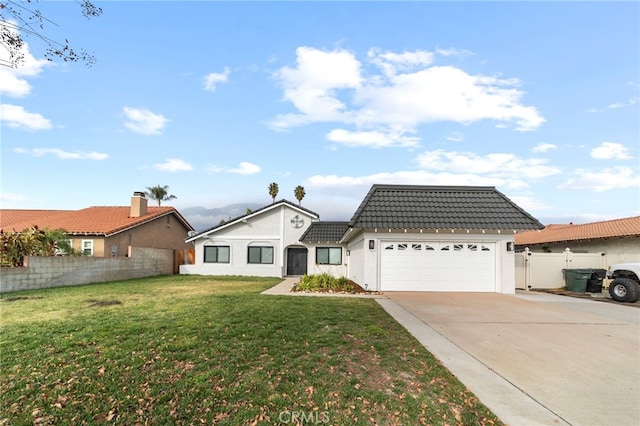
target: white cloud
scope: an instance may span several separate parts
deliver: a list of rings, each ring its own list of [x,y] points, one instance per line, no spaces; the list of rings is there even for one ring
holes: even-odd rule
[[[542,153],[557,149],[557,146],[553,144],[545,143],[538,143],[532,150],[532,152],[537,153]]]
[[[367,131],[353,132],[343,129],[334,129],[327,134],[327,139],[333,142],[343,144],[350,147],[362,147],[364,146],[376,148],[391,147],[412,147],[418,145],[419,139],[414,137],[404,136],[399,133],[394,134],[390,133],[384,133],[380,131]]]
[[[626,101],[622,102],[618,102],[608,105],[606,109],[616,109],[633,106],[639,103],[640,101],[640,97],[634,97],[630,98]]]
[[[280,115],[271,123],[271,127],[277,130],[283,130],[294,125],[299,125],[317,121],[341,121],[345,104],[337,98],[336,91],[340,89],[353,89],[359,87],[362,79],[360,69],[361,65],[350,52],[340,49],[330,52],[302,46],[296,50],[297,58],[296,68],[284,67],[275,73],[275,77],[280,83],[284,90],[284,99],[290,101],[301,114],[292,114]]]
[[[95,160],[99,161],[107,159],[109,155],[105,153],[94,152],[70,151],[66,151],[56,148],[35,148],[30,150],[22,148],[15,148],[14,152],[21,154],[26,154],[38,157],[44,156],[48,154],[54,155],[60,159],[69,160],[67,159],[76,160]]]
[[[149,110],[133,108],[125,106],[123,110],[126,117],[125,126],[136,133],[147,135],[160,135],[169,120],[161,114],[156,114]]]
[[[443,56],[447,57],[448,56],[457,56],[464,57],[469,56],[474,54],[474,53],[470,51],[465,49],[447,48],[437,48],[436,51],[437,54]]]
[[[560,186],[561,189],[574,190],[583,190],[601,192],[614,189],[632,188],[636,188],[640,187],[640,172],[636,169],[620,166],[598,171],[587,169],[578,169],[574,171],[575,177],[570,178]]]
[[[446,140],[453,142],[462,142],[464,139],[464,134],[460,132],[452,132],[448,137],[447,135]]]
[[[386,76],[393,76],[399,71],[409,71],[418,67],[425,67],[431,64],[434,59],[434,53],[422,50],[418,50],[411,52],[396,53],[392,52],[381,52],[378,48],[373,48],[368,51],[367,55],[370,61],[381,69]]]
[[[192,166],[184,161],[180,159],[168,159],[164,161],[166,162],[154,164],[153,167],[158,170],[170,172],[187,171],[192,170]]]
[[[552,208],[551,206],[540,201],[533,197],[524,195],[509,195],[508,198],[520,207],[527,211],[535,211],[548,210]]]
[[[592,149],[590,153],[591,157],[595,159],[599,159],[608,160],[610,159],[621,160],[631,159],[632,157],[629,153],[629,149],[622,144],[613,142],[603,142],[597,147]]]
[[[636,96],[632,96],[625,101],[615,102],[610,104],[605,107],[601,108],[591,108],[587,110],[587,112],[594,113],[600,112],[604,112],[608,110],[612,110],[629,107],[632,107],[636,105],[640,102],[640,97]],[[629,84],[633,87],[637,88],[638,84],[632,82]]]
[[[45,118],[41,114],[28,112],[21,106],[6,104],[0,104],[0,122],[4,122],[8,127],[21,129],[30,131],[45,130],[51,129],[52,125],[50,120]]]
[[[217,84],[227,82],[230,73],[230,69],[226,66],[223,73],[212,73],[208,74],[205,78],[204,89],[211,92],[215,91]]]
[[[246,175],[250,175],[258,173],[261,171],[261,168],[258,166],[249,162],[241,162],[237,168],[228,169],[230,173],[232,173]]]
[[[249,162],[240,162],[238,167],[232,168],[226,168],[220,167],[216,165],[212,165],[207,168],[207,171],[211,173],[229,173],[246,175],[250,175],[255,174],[260,172],[261,170],[260,166],[254,164]]]
[[[0,201],[7,202],[21,202],[27,200],[27,199],[28,198],[21,194],[19,194],[8,192],[0,192]]]
[[[277,115],[270,123],[272,129],[281,130],[316,122],[332,122],[356,126],[354,133],[371,132],[393,133],[397,134],[414,133],[418,126],[429,122],[450,121],[467,124],[482,120],[494,120],[501,126],[511,125],[520,131],[534,130],[546,121],[535,107],[523,105],[521,101],[524,94],[519,88],[520,80],[470,74],[454,66],[431,66],[434,54],[424,51],[396,53],[369,49],[369,58],[382,72],[372,69],[363,71],[363,66],[354,54],[343,49],[328,51],[307,47],[299,47],[296,52],[297,58],[296,68],[283,67],[273,75],[284,90],[284,99],[292,103],[297,112]]]
[[[331,191],[338,193],[346,191],[351,191],[355,188],[365,189],[374,184],[378,184],[382,182],[386,184],[431,185],[451,185],[474,186],[502,186],[516,189],[522,187],[520,183],[497,177],[486,177],[473,174],[433,173],[421,170],[419,171],[408,171],[386,172],[363,176],[314,175],[308,179],[309,185],[320,188],[331,188]]]
[[[562,171],[558,168],[547,165],[548,160],[539,158],[521,158],[511,153],[495,153],[482,156],[473,153],[461,152],[448,152],[440,150],[422,152],[417,158],[418,164],[424,169],[456,173],[466,173],[516,179],[536,179],[558,174]]]
[[[21,53],[24,59],[18,66],[14,68],[3,65],[0,65],[0,95],[12,97],[22,97],[26,96],[30,93],[32,88],[26,78],[37,76],[46,66],[52,66],[51,62],[45,59],[37,59],[30,53],[28,43],[25,42],[21,49]],[[6,64],[10,63],[9,51],[3,47],[0,51],[0,64]],[[2,25],[13,25],[15,28],[15,22],[11,21],[5,21]]]

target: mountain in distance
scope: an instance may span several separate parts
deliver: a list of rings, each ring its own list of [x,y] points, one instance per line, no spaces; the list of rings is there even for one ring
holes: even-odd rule
[[[264,204],[254,203],[237,203],[218,208],[207,208],[200,206],[189,207],[180,209],[179,212],[194,228],[198,233],[218,225],[222,220],[226,220],[240,216],[245,215],[248,209],[254,211],[264,207]]]

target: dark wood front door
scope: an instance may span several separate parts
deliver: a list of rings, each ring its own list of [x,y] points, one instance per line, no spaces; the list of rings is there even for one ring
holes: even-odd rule
[[[305,275],[307,272],[307,254],[308,250],[305,248],[287,248],[287,276]]]

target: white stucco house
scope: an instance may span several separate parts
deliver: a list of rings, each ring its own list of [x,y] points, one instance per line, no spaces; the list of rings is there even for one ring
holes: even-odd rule
[[[318,214],[285,200],[280,201],[192,236],[186,240],[195,246],[195,264],[180,266],[180,274],[272,276],[278,277],[326,272],[336,276],[346,276],[368,290],[383,291],[457,291],[515,293],[514,238],[516,232],[544,228],[542,224],[493,187],[389,185],[373,185],[349,222],[321,222]]]

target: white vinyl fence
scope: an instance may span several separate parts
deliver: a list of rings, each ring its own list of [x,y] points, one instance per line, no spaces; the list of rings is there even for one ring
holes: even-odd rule
[[[565,286],[565,281],[562,269],[577,269],[582,268],[603,269],[607,269],[607,261],[605,253],[574,253],[568,248],[562,253],[537,253],[531,252],[528,248],[523,251],[515,254],[515,260],[516,288],[523,289],[550,289],[561,288]]]

